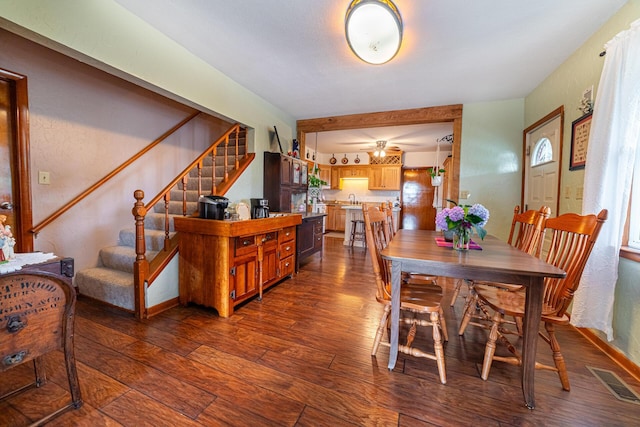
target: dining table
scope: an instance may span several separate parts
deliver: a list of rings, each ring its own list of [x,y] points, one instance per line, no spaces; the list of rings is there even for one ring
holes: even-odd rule
[[[487,281],[522,285],[526,288],[525,311],[523,325],[521,381],[525,404],[530,410],[535,408],[534,386],[535,360],[538,332],[541,316],[545,277],[562,278],[566,275],[564,271],[538,258],[519,250],[494,236],[488,235],[482,240],[473,241],[477,244],[476,249],[458,250],[442,244],[442,232],[426,230],[410,230],[400,229],[381,253],[382,258],[391,262],[391,311],[390,350],[388,366],[390,370],[394,369],[398,354],[401,272],[419,273],[478,281]]]

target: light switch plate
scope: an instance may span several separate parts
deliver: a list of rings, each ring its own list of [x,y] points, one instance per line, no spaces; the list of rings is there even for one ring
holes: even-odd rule
[[[50,173],[46,171],[39,171],[38,179],[38,183],[42,185],[49,185],[50,183]]]

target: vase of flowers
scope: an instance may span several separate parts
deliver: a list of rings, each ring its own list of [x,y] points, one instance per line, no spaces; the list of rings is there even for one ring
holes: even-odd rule
[[[482,240],[486,235],[486,231],[484,228],[489,218],[489,212],[482,204],[466,205],[458,205],[453,202],[455,206],[451,208],[446,208],[439,212],[436,217],[436,225],[443,230],[453,231],[453,248],[457,250],[468,250],[473,232],[474,230]]]

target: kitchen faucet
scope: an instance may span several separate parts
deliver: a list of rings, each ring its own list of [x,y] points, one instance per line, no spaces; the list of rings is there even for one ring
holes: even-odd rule
[[[348,198],[351,204],[356,204],[356,198],[355,194],[351,193],[348,196]]]

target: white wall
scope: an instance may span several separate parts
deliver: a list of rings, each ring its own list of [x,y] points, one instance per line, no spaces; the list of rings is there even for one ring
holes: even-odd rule
[[[290,149],[295,129],[295,119],[248,90],[192,54],[116,3],[110,0],[92,1],[58,0],[54,2],[47,0],[2,0],[0,27],[5,28],[101,69],[167,96],[178,101],[246,125],[256,131],[253,149],[256,153],[273,149],[271,142],[273,126],[277,126],[284,150]],[[243,178],[249,186],[235,186],[239,198],[257,197],[253,190],[262,188],[262,162],[258,159]]]

